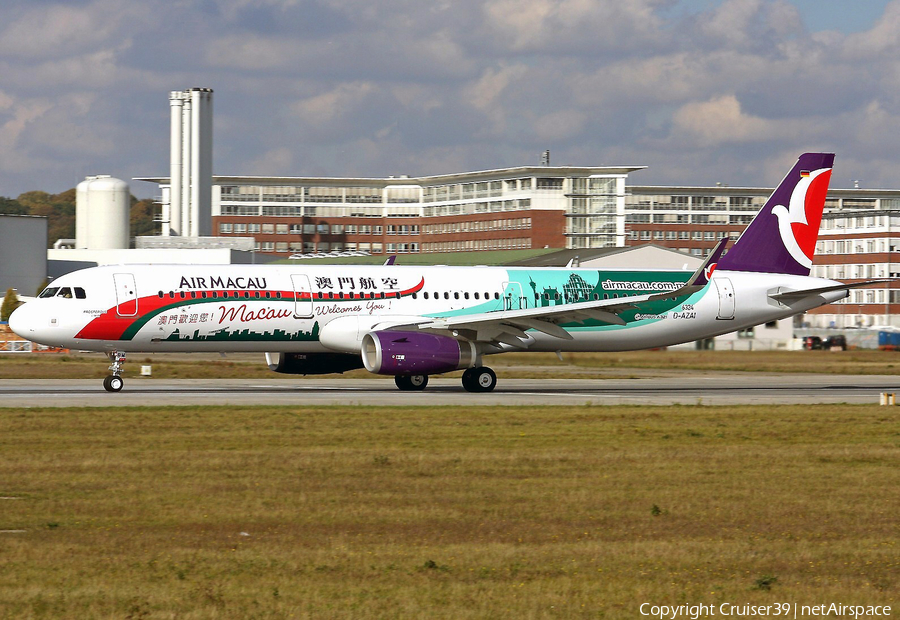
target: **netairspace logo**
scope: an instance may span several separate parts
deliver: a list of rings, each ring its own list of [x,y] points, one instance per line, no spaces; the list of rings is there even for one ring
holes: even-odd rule
[[[684,619],[697,620],[701,617],[709,616],[736,617],[776,616],[799,618],[803,617],[840,616],[857,619],[863,617],[881,617],[890,616],[892,611],[891,606],[824,604],[811,606],[788,603],[778,603],[767,605],[739,605],[728,603],[723,603],[717,606],[704,604],[671,606],[667,605],[653,605],[645,603],[640,606],[641,615],[667,620],[679,620]]]

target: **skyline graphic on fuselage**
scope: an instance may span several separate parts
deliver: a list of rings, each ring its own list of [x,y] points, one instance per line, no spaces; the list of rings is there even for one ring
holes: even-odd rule
[[[246,329],[233,331],[228,328],[219,329],[207,334],[200,334],[200,329],[195,329],[193,334],[182,334],[177,327],[165,340],[169,342],[190,341],[244,342],[253,341],[306,342],[319,341],[319,324],[317,320],[309,331],[299,330],[292,332],[280,329],[268,330],[258,330]]]

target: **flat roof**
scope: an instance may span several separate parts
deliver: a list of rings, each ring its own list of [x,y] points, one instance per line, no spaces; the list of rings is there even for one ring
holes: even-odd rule
[[[509,178],[531,177],[579,176],[624,175],[647,168],[644,166],[599,166],[589,167],[567,166],[522,166],[518,167],[427,176],[351,177],[317,177],[230,175],[213,175],[213,184],[229,184],[254,183],[264,185],[309,185],[322,184],[348,186],[368,186],[379,184],[387,186],[418,185],[433,185],[465,181],[474,182],[481,180],[503,180]],[[148,176],[146,177],[133,177],[133,180],[152,182],[163,184],[170,182],[170,176]]]
[[[634,195],[644,194],[651,195],[672,194],[697,195],[702,194],[707,195],[714,194],[733,196],[753,195],[758,196],[769,196],[775,188],[753,187],[723,186],[648,186],[627,185],[627,193]],[[900,198],[900,189],[831,188],[830,188],[826,196],[833,198]]]

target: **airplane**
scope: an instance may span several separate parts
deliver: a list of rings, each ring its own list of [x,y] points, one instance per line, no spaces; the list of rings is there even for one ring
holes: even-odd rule
[[[375,374],[393,375],[400,390],[423,390],[430,375],[462,370],[462,386],[469,392],[489,392],[498,384],[495,372],[483,363],[488,356],[511,351],[620,351],[662,347],[712,337],[787,317],[848,297],[850,289],[884,280],[848,284],[809,276],[834,158],[831,153],[805,153],[798,160],[730,250],[724,252],[728,238],[722,239],[695,273],[682,270],[547,268],[508,267],[279,265],[125,265],[88,268],[60,276],[35,299],[13,311],[8,323],[19,337],[51,346],[105,352],[112,363],[102,386],[109,392],[120,392],[126,352],[260,352],[274,372],[307,375],[340,373],[361,367]]]

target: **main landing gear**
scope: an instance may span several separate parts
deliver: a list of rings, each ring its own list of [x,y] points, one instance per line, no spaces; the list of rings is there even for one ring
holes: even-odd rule
[[[117,392],[121,391],[124,385],[124,381],[120,375],[123,367],[126,360],[126,356],[124,352],[112,351],[108,351],[107,356],[111,362],[109,369],[111,374],[104,378],[103,383],[104,389],[109,392]]]
[[[497,381],[496,375],[492,369],[483,366],[475,368],[469,368],[462,374],[462,384],[466,391],[473,392],[490,392],[495,388]],[[419,391],[424,390],[428,383],[428,375],[396,375],[395,382],[398,388],[403,391]]]
[[[469,368],[462,374],[462,384],[465,389],[470,392],[490,392],[496,387],[497,379],[495,372],[487,366],[481,366],[483,367]]]
[[[428,382],[428,375],[397,375],[395,378],[395,382],[398,388],[402,391],[419,391],[424,390]]]

